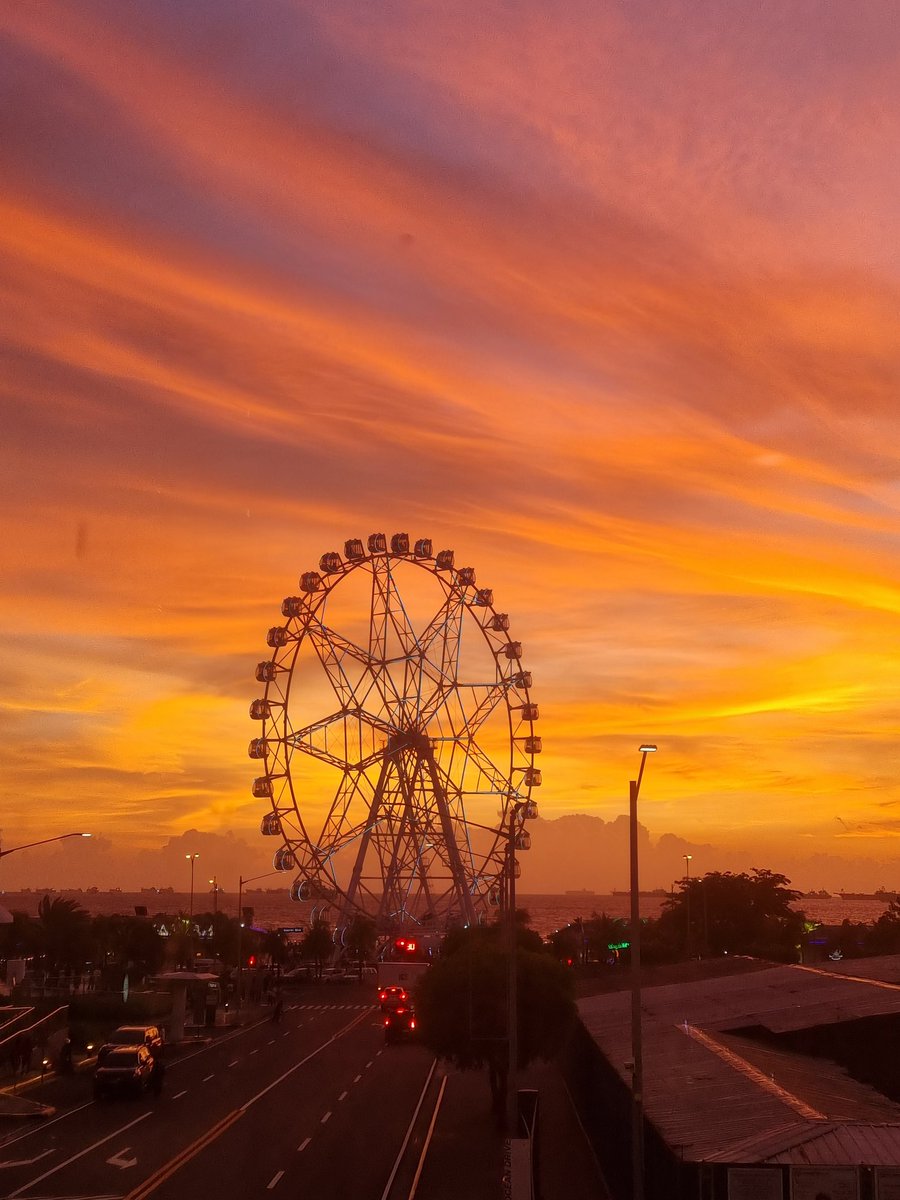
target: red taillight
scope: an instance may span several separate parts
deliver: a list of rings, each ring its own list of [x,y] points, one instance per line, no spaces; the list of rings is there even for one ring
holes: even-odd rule
[[[383,1023],[385,1028],[389,1027],[390,1022],[390,1018],[385,1018],[384,1023]]]
[[[415,1031],[416,1027],[416,1022],[413,1018],[410,1022],[410,1029]]]

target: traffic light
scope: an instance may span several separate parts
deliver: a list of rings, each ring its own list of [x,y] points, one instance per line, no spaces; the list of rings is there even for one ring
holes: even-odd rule
[[[255,954],[250,954],[247,960],[247,964],[249,968],[256,967],[257,959]]]

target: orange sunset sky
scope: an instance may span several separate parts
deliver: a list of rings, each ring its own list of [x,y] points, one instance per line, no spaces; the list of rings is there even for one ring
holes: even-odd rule
[[[0,10],[0,385],[2,832],[4,848],[84,827],[96,836],[3,858],[0,885],[187,885],[183,851],[198,848],[226,888],[270,863],[247,756],[254,667],[299,575],[349,537],[402,530],[455,549],[510,614],[540,701],[544,777],[533,859],[523,861],[522,890],[625,886],[621,822],[642,739],[660,744],[641,787],[647,886],[668,886],[692,852],[695,871],[770,866],[807,888],[900,886],[897,641],[900,610],[900,26],[894,1],[672,0],[376,0],[40,0]]]

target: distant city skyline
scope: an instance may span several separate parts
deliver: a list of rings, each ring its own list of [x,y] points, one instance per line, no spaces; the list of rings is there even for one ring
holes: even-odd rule
[[[0,293],[3,299],[0,467],[0,679],[4,846],[84,827],[96,836],[41,860],[14,855],[0,861],[0,887],[7,878],[175,882],[150,871],[191,828],[234,841],[228,872],[266,870],[272,846],[258,835],[265,804],[251,796],[254,668],[298,578],[347,538],[403,531],[454,551],[510,615],[540,707],[543,818],[583,813],[611,823],[624,813],[642,739],[660,745],[642,784],[640,817],[652,836],[645,883],[666,886],[671,838],[721,863],[771,866],[809,887],[888,885],[900,828],[896,647],[900,592],[900,219],[898,183],[900,25],[894,4],[760,3],[740,8],[691,0],[420,5],[407,0],[124,5],[108,0],[49,0],[0,11]],[[530,874],[557,879],[536,834]],[[319,817],[326,799],[308,779],[300,803]],[[577,843],[559,842],[588,887]],[[597,871],[624,884],[621,860]]]
[[[261,847],[255,838],[190,830],[156,848],[123,853],[102,836],[77,847],[81,853],[47,847],[0,861],[0,892],[29,888],[115,888],[136,892],[149,887],[172,887],[179,895],[190,892],[190,870],[185,853],[200,853],[195,865],[195,896],[212,896],[212,877],[223,895],[237,896],[239,876],[255,881],[248,886],[282,890],[287,897],[292,874],[272,871],[270,838]],[[865,857],[850,859],[841,856],[786,854],[773,842],[767,852],[692,842],[669,833],[658,836],[643,823],[640,828],[641,888],[670,890],[685,873],[684,854],[691,854],[690,869],[692,876],[714,871],[749,871],[756,867],[785,874],[797,890],[857,891],[872,893],[878,888],[900,888],[896,866],[888,856],[881,861]],[[531,823],[532,849],[519,855],[522,868],[521,887],[524,893],[561,894],[571,889],[589,889],[600,894],[628,888],[628,822],[625,813],[608,821],[586,814],[572,814],[551,820],[541,819]]]

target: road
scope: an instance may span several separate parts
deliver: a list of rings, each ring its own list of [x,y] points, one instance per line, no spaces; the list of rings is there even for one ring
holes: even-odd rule
[[[0,1152],[0,1195],[6,1200],[120,1197],[161,1200],[243,1200],[247,1197],[321,1197],[325,1200],[405,1200],[414,1179],[442,1082],[430,1054],[416,1045],[385,1046],[378,1011],[353,994],[326,997],[319,991],[287,1002],[279,1024],[265,1018],[169,1058],[163,1096],[93,1103],[88,1077],[57,1081],[48,1091],[59,1115],[6,1141]]]

